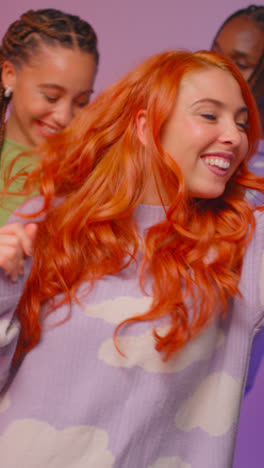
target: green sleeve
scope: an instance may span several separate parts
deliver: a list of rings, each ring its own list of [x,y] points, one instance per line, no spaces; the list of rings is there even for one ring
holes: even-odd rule
[[[4,174],[10,163],[17,155],[29,149],[28,147],[7,139],[4,139],[4,143],[1,155],[0,164],[0,193],[3,189],[4,185]],[[18,195],[12,196],[0,196],[0,227],[5,223],[12,212],[14,212],[17,207],[26,200],[26,197]],[[34,168],[32,158],[26,157],[21,157],[15,164],[12,170],[12,175],[14,175],[22,169],[24,169],[28,172]],[[20,178],[12,183],[9,188],[9,191],[15,192],[19,194],[22,189],[25,179]]]

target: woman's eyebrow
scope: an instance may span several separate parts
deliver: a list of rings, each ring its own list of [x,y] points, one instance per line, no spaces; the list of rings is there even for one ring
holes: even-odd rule
[[[231,52],[232,56],[233,56],[236,58],[245,58],[245,59],[249,58],[249,54],[244,51],[237,49],[232,49]],[[217,50],[215,51],[221,55],[224,55],[220,46],[217,41],[214,41],[212,45],[212,49],[214,46]]]
[[[37,86],[40,88],[56,89],[56,90],[65,92],[66,89],[62,86],[54,83],[41,83]],[[86,89],[79,92],[80,95],[85,94],[90,94],[94,92],[94,90],[89,88]]]
[[[219,106],[223,106],[223,103],[220,101],[216,99],[212,98],[202,98],[197,100],[191,105],[195,105],[201,103],[207,102],[212,103]]]
[[[55,84],[51,83],[40,83],[38,86],[38,87],[43,88],[53,88],[64,91],[65,89],[65,88],[59,85],[54,83]]]
[[[210,98],[203,98],[196,101],[192,104],[192,107],[198,104],[203,103],[207,103],[205,102],[211,103],[219,107],[225,107],[225,103],[216,99]],[[247,112],[249,115],[249,111],[248,107],[245,106],[241,106],[237,111],[237,113]]]

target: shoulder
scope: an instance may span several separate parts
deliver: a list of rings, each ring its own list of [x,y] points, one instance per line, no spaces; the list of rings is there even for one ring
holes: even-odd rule
[[[264,247],[264,211],[256,211],[254,215],[256,223],[256,227],[255,232],[253,238],[257,238],[261,241],[262,240]]]
[[[261,268],[262,260],[264,257],[264,212],[256,211],[254,214],[256,225],[252,238],[248,244],[246,250],[244,257],[243,264],[243,272],[247,271],[251,273],[248,278],[249,281],[256,281],[259,276],[259,273]]]
[[[264,251],[264,212],[255,212],[256,228],[253,236],[246,248],[239,284],[239,289],[242,295],[237,295],[234,300],[235,311],[237,306],[238,308],[240,317],[243,316],[244,323],[248,324],[251,334],[256,325],[261,328],[264,324]]]
[[[39,212],[43,209],[44,205],[44,197],[40,195],[26,201],[17,208],[14,212],[9,218],[6,224],[10,224],[15,222],[19,222],[24,225],[30,222],[39,222],[45,219],[46,212],[44,212],[38,215]],[[53,199],[51,210],[61,204],[63,200],[59,197],[55,197],[54,201]]]
[[[254,261],[258,262],[259,258],[264,250],[264,212],[262,211],[255,211],[254,215],[256,224],[253,236],[248,245],[246,250],[246,254],[245,257],[250,257],[251,261],[256,260]]]
[[[24,225],[31,221],[40,221],[44,218],[44,214],[36,218],[35,219],[35,214],[42,210],[44,202],[44,198],[41,196],[38,196],[26,201],[17,208],[13,214],[9,217],[7,223],[5,224],[12,224],[10,223],[18,222]],[[23,216],[26,215],[26,218]]]
[[[259,145],[257,151],[252,157],[249,162],[249,168],[252,172],[256,174],[256,175],[263,176],[264,168],[264,140],[260,140]]]
[[[9,139],[8,138],[4,138],[3,145],[1,153],[1,157],[5,157],[4,158],[9,160],[14,157],[20,153],[29,151],[30,147]]]
[[[28,172],[32,171],[35,168],[39,161],[38,157],[32,154],[32,150],[30,147],[5,138],[3,143],[3,147],[1,153],[1,178],[3,178],[4,172],[6,169],[10,167],[12,161],[14,161],[11,172],[12,175],[16,175],[19,171]],[[17,180],[11,184],[16,183],[22,185],[22,182],[18,180]]]
[[[262,154],[264,157],[264,139],[261,139],[259,142],[257,153],[258,154]]]

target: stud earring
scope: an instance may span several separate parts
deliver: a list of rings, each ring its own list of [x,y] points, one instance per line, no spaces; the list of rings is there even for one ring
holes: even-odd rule
[[[12,93],[12,90],[11,86],[7,86],[7,87],[4,92],[4,97],[8,98],[10,97]]]

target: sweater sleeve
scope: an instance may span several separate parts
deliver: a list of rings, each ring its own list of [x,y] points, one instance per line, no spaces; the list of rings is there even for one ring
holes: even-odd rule
[[[26,282],[31,270],[32,262],[32,258],[26,257],[24,261],[24,274],[18,276],[16,282],[12,282],[5,274],[1,267],[0,270],[0,391],[2,390],[8,378],[19,336],[20,329],[20,325],[15,313],[18,304],[23,292]],[[6,224],[17,222],[19,222],[23,225],[30,221],[23,218],[19,218],[15,213],[11,215]],[[19,207],[20,212],[26,212],[32,210],[32,201],[24,205],[22,209]],[[36,205],[38,209],[39,200]]]
[[[259,331],[264,325],[264,212],[260,212],[262,213],[257,213],[257,224],[255,236],[256,240],[256,249],[255,256],[257,259],[257,264],[259,264],[258,283],[259,290],[260,308],[259,314],[256,321],[256,327]]]
[[[31,258],[26,258],[25,261],[24,272],[24,276],[19,276],[16,282],[12,282],[8,277],[6,277],[2,269],[0,269],[0,391],[6,383],[9,374],[20,331],[20,326],[18,320],[15,315],[15,311],[18,303],[23,292],[24,286],[31,270],[32,260]]]
[[[256,215],[256,230],[250,247],[250,251],[247,253],[249,269],[248,274],[248,279],[253,278],[254,280],[252,286],[251,294],[249,296],[249,300],[257,304],[255,309],[256,313],[254,320],[253,335],[254,339],[252,347],[248,373],[246,388],[246,394],[253,387],[257,373],[264,356],[264,212],[258,213]]]

